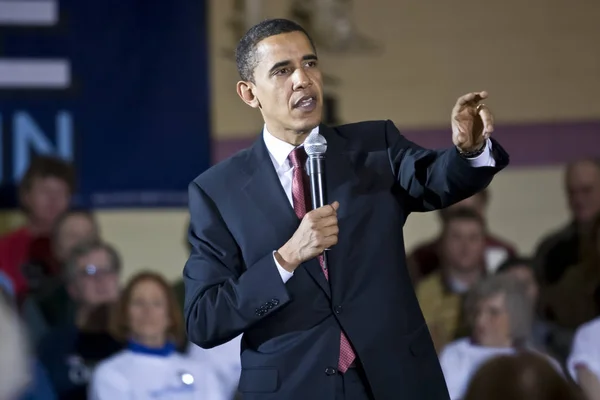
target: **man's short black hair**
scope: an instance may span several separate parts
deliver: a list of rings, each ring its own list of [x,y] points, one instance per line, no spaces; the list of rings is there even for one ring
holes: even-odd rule
[[[254,82],[254,71],[258,61],[255,55],[257,45],[263,40],[272,36],[286,33],[297,32],[301,32],[306,35],[316,55],[316,48],[312,39],[305,29],[298,24],[289,19],[269,19],[261,22],[251,27],[238,43],[236,50],[236,61],[237,67],[241,80]]]

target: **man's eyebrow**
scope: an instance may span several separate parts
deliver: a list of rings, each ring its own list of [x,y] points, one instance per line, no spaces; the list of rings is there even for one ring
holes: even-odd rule
[[[291,64],[291,60],[284,60],[274,64],[270,69],[269,72],[271,74],[279,68],[287,66]],[[304,61],[309,61],[314,60],[314,61],[318,60],[318,57],[314,54],[308,54],[302,57],[303,62]]]
[[[270,68],[269,73],[272,73],[279,68],[287,66],[291,64],[291,61],[289,60],[285,60],[276,63]]]

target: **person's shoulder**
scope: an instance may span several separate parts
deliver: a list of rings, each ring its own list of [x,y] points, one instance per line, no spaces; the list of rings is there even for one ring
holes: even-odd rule
[[[466,352],[470,349],[470,338],[460,338],[449,343],[444,346],[440,353],[440,359],[447,361],[451,359],[454,359],[458,357],[462,354]]]
[[[25,227],[23,227],[18,229],[8,232],[0,236],[0,252],[9,251],[18,248],[22,247],[22,244],[31,241],[31,232]]]
[[[250,147],[239,151],[223,160],[210,167],[196,176],[190,184],[194,184],[200,187],[210,187],[216,185],[222,187],[224,182],[228,183],[227,187],[230,188],[232,183],[241,176],[240,171],[246,166],[252,150],[252,147]]]
[[[538,254],[546,252],[561,242],[571,240],[576,233],[575,227],[573,223],[570,223],[552,231],[546,235],[541,238],[536,247],[536,253]]]
[[[126,350],[121,350],[108,357],[98,363],[95,368],[95,374],[103,374],[112,373],[120,371],[124,368],[128,368],[131,364],[130,359],[130,352]]]
[[[390,129],[397,129],[393,123],[389,120],[371,120],[367,121],[363,121],[350,123],[331,127],[337,134],[345,139],[351,148],[355,148],[366,149],[381,147],[386,145],[386,135]]]
[[[0,243],[10,242],[12,241],[25,239],[30,238],[31,235],[29,230],[25,227],[21,227],[0,235]]]
[[[435,291],[441,290],[443,286],[442,284],[441,273],[438,271],[436,271],[431,273],[421,280],[417,287],[417,291],[420,292],[429,294]]]
[[[579,326],[575,334],[575,338],[580,337],[595,337],[600,338],[600,316]]]

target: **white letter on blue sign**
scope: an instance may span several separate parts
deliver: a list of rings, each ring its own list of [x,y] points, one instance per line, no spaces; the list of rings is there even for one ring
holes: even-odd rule
[[[27,112],[20,111],[15,113],[13,120],[13,178],[14,182],[19,182],[30,163],[30,155],[33,153],[37,154],[54,155],[71,162],[73,158],[73,131],[72,116],[67,112],[61,112],[56,115],[55,145],[50,139],[39,127]]]

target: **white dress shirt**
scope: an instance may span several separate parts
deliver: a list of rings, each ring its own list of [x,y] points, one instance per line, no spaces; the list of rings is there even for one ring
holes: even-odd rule
[[[265,125],[263,131],[263,138],[278,177],[292,207],[293,207],[292,187],[293,171],[293,167],[288,157],[291,152],[295,149],[295,146],[275,137],[270,133]],[[491,153],[492,142],[487,138],[487,144],[485,149],[482,154],[468,160],[472,167],[495,166],[495,160]],[[276,265],[283,281],[286,282],[293,276],[293,273],[286,270],[278,263],[274,256]],[[318,125],[312,132],[318,132]]]

